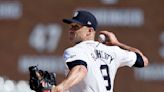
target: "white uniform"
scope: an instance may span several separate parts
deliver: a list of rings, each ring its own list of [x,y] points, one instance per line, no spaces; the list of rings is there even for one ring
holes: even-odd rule
[[[130,67],[134,65],[136,60],[136,54],[133,52],[128,51],[121,49],[117,46],[107,46],[101,43],[94,41],[85,41],[78,44],[73,47],[66,49],[64,55],[65,62],[72,62],[76,60],[81,60],[85,62],[86,62],[88,72],[86,77],[78,84],[74,86],[70,89],[70,92],[113,92],[114,79],[118,68],[124,66],[128,66]]]

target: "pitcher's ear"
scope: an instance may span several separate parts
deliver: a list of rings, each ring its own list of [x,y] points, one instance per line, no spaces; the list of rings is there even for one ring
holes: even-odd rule
[[[94,30],[93,28],[89,28],[87,34],[86,33],[87,36],[91,35]]]
[[[89,32],[95,31],[94,30],[91,26],[89,29]]]

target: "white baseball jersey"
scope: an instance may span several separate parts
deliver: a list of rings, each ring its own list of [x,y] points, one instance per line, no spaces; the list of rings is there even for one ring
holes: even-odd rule
[[[81,60],[85,62],[86,62],[88,71],[86,77],[78,84],[74,86],[70,89],[70,92],[113,92],[114,79],[118,68],[124,66],[128,66],[130,67],[134,65],[136,60],[136,54],[133,52],[132,52],[125,50],[122,49],[117,46],[107,46],[101,43],[94,41],[85,41],[78,44],[73,47],[66,49],[64,54],[64,58],[66,63],[71,62],[76,62],[76,60]],[[69,67],[66,64],[67,68]]]

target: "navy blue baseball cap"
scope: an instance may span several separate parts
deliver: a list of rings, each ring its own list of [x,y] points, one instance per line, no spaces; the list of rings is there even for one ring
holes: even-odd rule
[[[97,27],[98,22],[97,24],[97,20],[95,16],[91,13],[87,11],[81,10],[77,10],[79,11],[74,12],[74,15],[72,19],[63,19],[63,22],[68,24],[73,23],[78,23],[84,26],[93,27],[95,31]]]

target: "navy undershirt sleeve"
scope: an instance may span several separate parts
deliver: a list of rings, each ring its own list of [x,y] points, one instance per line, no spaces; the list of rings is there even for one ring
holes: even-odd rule
[[[142,56],[140,54],[136,53],[137,58],[135,64],[132,66],[137,67],[144,67],[144,62]]]
[[[68,62],[66,63],[68,67],[70,70],[77,65],[84,65],[87,69],[87,63],[85,61],[81,60],[74,60],[76,61]]]

